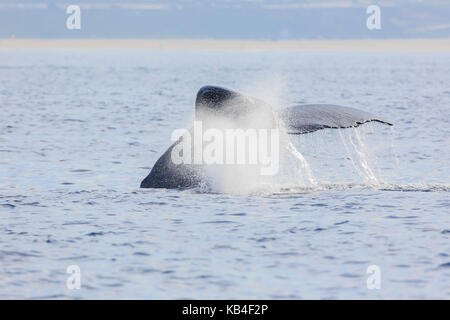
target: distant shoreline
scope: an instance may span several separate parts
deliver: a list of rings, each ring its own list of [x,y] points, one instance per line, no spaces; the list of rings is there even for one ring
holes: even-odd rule
[[[275,41],[253,40],[223,40],[201,39],[90,39],[11,39],[0,39],[0,49],[84,49],[88,50],[93,49],[131,49],[154,50],[195,50],[206,51],[211,50],[250,51],[270,50],[291,51],[388,51],[411,52],[450,52],[450,38],[432,39],[373,39],[329,40],[287,40]]]

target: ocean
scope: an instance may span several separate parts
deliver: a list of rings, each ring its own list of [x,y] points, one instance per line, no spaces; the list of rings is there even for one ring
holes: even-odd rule
[[[436,53],[316,51],[250,51],[90,50],[16,50],[0,50],[0,298],[47,299],[339,299],[450,299],[450,116],[450,53]],[[185,190],[139,189],[140,182],[149,172],[157,159],[171,144],[173,130],[192,126],[195,97],[199,88],[208,84],[228,87],[260,98],[279,108],[305,103],[330,103],[353,107],[372,113],[394,123],[393,127],[372,123],[349,129],[326,129],[310,134],[289,136],[298,154],[281,167],[283,179],[264,183],[242,175],[217,176],[216,188],[196,188]]]

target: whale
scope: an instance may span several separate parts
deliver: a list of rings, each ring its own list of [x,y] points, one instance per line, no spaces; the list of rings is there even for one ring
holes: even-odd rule
[[[224,118],[233,123],[238,127],[247,128],[248,115],[255,117],[265,115],[269,119],[265,126],[272,128],[277,127],[277,119],[282,122],[286,132],[291,135],[309,134],[319,130],[328,129],[340,129],[357,127],[369,122],[378,122],[390,126],[394,125],[392,123],[365,111],[354,108],[330,104],[312,104],[296,105],[278,110],[274,109],[271,105],[262,100],[223,87],[207,85],[198,90],[195,101],[195,119],[200,121],[217,118]],[[150,172],[141,182],[140,188],[186,189],[202,185],[206,180],[203,164],[187,163],[174,163],[172,156],[174,148],[179,148],[186,137],[182,136],[170,146],[155,163]],[[191,134],[194,129],[190,129]]]

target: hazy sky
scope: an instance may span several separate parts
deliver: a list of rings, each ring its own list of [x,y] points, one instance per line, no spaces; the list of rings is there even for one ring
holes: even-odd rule
[[[150,1],[132,0],[49,1],[29,0],[10,1],[0,0],[0,37],[87,38],[195,38],[262,39],[271,40],[313,38],[407,38],[450,37],[450,0],[396,0],[375,1],[357,0],[280,0],[204,0],[154,0]],[[67,29],[66,21],[69,16],[65,11],[71,3],[81,7],[80,29]],[[377,4],[380,9],[380,29],[369,30],[366,23],[370,15],[366,13],[367,6]]]

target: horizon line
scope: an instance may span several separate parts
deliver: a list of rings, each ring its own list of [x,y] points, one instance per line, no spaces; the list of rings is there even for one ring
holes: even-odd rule
[[[290,51],[405,51],[438,52],[450,52],[450,37],[448,38],[409,38],[375,39],[362,38],[358,39],[307,39],[285,40],[238,39],[191,38],[167,38],[163,39],[153,38],[0,38],[0,49],[116,49],[161,50],[188,50],[193,51],[214,50],[235,50],[252,51],[267,50]]]

